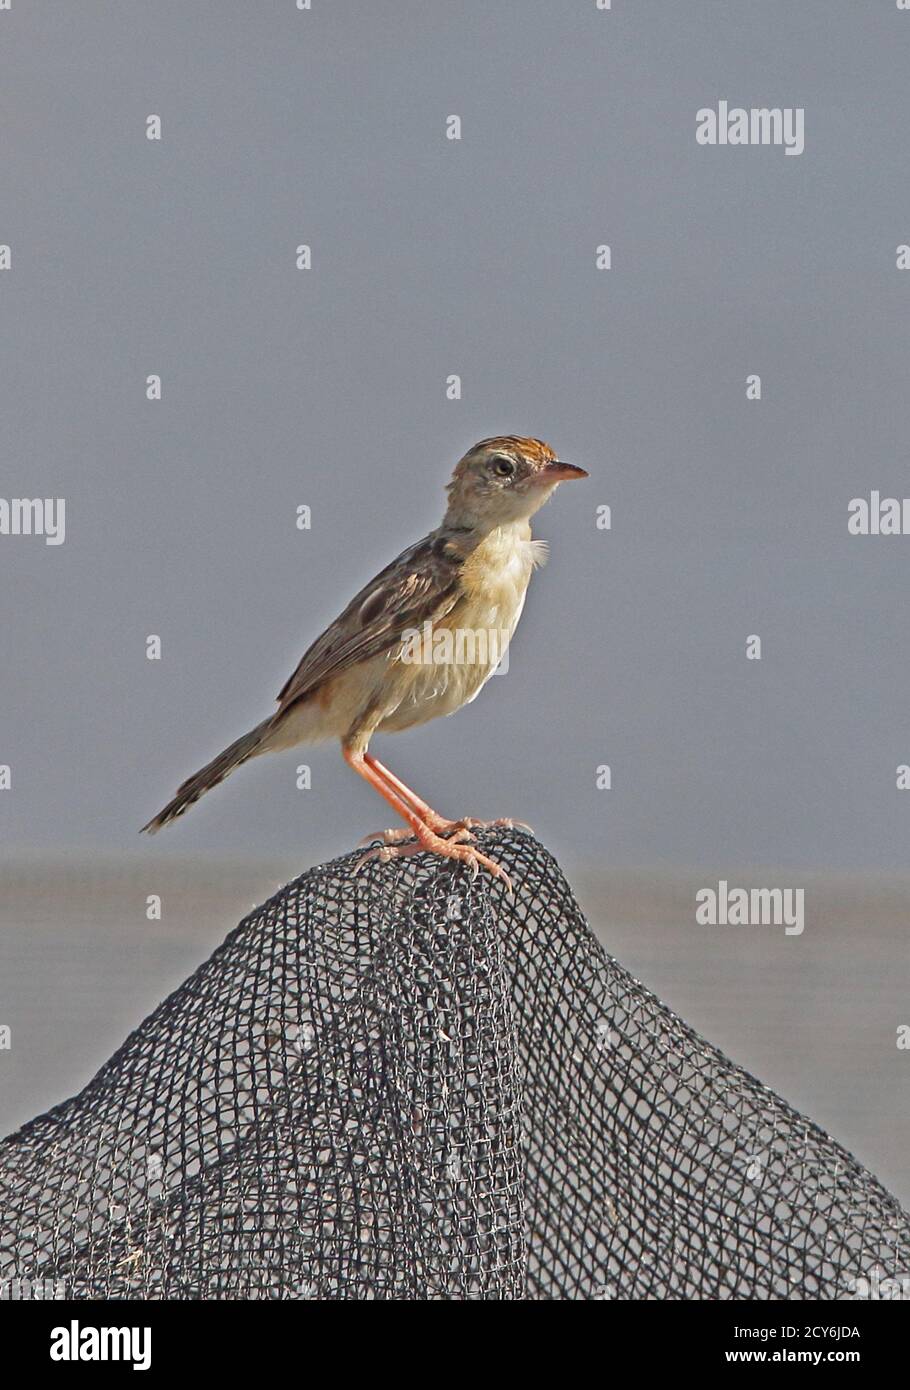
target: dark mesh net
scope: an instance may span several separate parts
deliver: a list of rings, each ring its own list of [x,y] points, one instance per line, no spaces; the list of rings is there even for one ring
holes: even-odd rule
[[[206,963],[141,1025],[82,1092],[0,1143],[0,1280],[8,1287],[79,1298],[472,1298],[848,1299],[871,1278],[900,1274],[909,1267],[908,1218],[877,1180],[827,1135],[705,1042],[606,954],[589,930],[554,859],[527,834],[495,832],[480,838],[515,880],[514,900],[489,878],[423,855],[350,875],[354,855],[306,873],[243,921]]]

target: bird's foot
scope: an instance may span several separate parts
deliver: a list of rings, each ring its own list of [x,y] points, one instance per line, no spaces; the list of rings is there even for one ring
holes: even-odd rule
[[[403,832],[407,842],[386,843],[374,847],[359,859],[353,870],[355,874],[370,860],[375,859],[383,863],[426,851],[470,865],[475,876],[481,867],[503,881],[509,894],[513,893],[512,883],[507,873],[497,863],[465,841],[470,835],[468,830],[453,821],[453,832],[449,838],[445,838],[427,827],[423,833],[419,832],[412,838],[409,832]]]
[[[399,845],[414,838],[414,831],[409,828],[397,827],[373,832],[360,840],[359,844],[366,845],[377,839],[381,840],[385,847]],[[439,828],[433,823],[428,823],[430,829],[433,833],[456,843],[471,841],[474,837],[466,827],[462,827],[460,822],[448,822],[440,818]]]
[[[527,823],[509,818],[482,820],[471,817],[466,817],[456,820],[451,820],[433,812],[432,817],[426,817],[425,822],[430,830],[436,835],[455,843],[472,841],[474,837],[472,831],[479,829],[498,828],[521,828],[533,833],[531,827]],[[367,844],[376,839],[381,839],[385,846],[398,845],[413,838],[413,831],[409,828],[398,827],[375,832],[363,838],[359,843]]]
[[[533,833],[532,827],[526,823],[512,818],[499,818],[487,820],[478,819],[471,817],[464,817],[457,821],[447,822],[450,827],[472,831],[478,829],[503,828],[510,829],[518,828],[526,830],[530,833]]]

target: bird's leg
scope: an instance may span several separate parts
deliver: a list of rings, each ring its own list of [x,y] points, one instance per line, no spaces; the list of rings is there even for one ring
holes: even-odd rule
[[[532,829],[526,823],[507,818],[484,820],[468,817],[451,820],[440,815],[372,755],[364,752],[364,760],[401,798],[407,801],[429,828],[437,834],[447,837],[453,836],[460,841],[474,839],[470,832],[474,829],[492,828],[519,828]],[[400,829],[392,829],[379,833],[386,844],[396,844],[409,837],[410,832]]]
[[[447,836],[457,832],[461,840],[471,839],[468,828],[460,822],[450,820],[440,815],[412,790],[372,755],[365,751],[363,756],[365,762],[400,799],[405,800],[426,826],[436,834]],[[394,844],[411,837],[412,831],[395,828],[376,833],[387,844]]]
[[[448,831],[457,843],[473,839],[468,830],[439,815],[423,800],[372,755],[364,751],[362,759],[368,771],[360,772],[407,821],[410,829],[400,828],[388,829],[366,837],[363,843],[380,837],[386,845],[394,845],[413,838],[417,832],[415,827],[416,821],[435,835]]]
[[[400,846],[383,844],[367,852],[356,865],[355,873],[370,859],[377,858],[383,862],[424,850],[471,865],[475,873],[482,866],[494,876],[502,879],[511,894],[512,886],[509,877],[500,866],[472,846],[455,838],[445,839],[433,830],[372,764],[376,761],[363,752],[355,752],[343,744],[342,750],[345,761],[375,789],[410,827],[416,842]]]

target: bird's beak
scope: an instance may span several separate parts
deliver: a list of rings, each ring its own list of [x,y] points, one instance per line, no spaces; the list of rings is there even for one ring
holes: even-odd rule
[[[589,476],[586,470],[574,465],[559,461],[553,461],[546,464],[535,477],[534,481],[542,485],[547,485],[568,480],[585,478]]]

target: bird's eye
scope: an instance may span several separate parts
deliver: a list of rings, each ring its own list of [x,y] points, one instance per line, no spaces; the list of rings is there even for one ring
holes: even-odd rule
[[[504,456],[496,456],[491,462],[491,468],[494,474],[500,477],[504,478],[513,476],[515,472],[515,465],[513,461]]]

